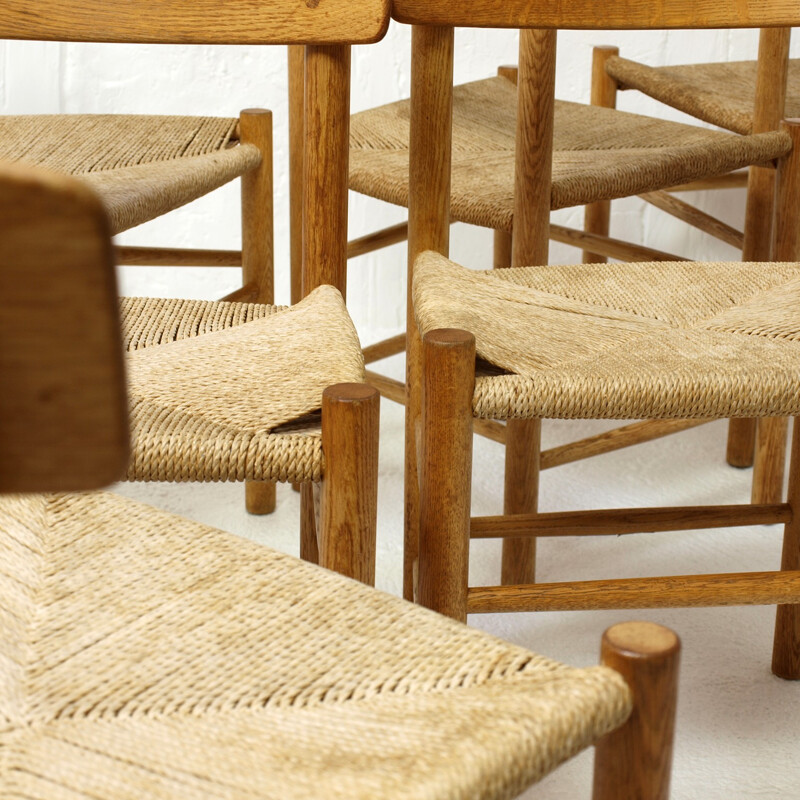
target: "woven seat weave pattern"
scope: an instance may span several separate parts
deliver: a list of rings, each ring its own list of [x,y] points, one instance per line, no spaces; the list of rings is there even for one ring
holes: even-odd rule
[[[62,800],[84,797],[132,800],[348,798],[497,799],[511,797],[624,720],[630,709],[629,691],[620,677],[607,668],[572,669],[513,646],[431,612],[258,545],[113,495],[0,497],[0,546],[3,551],[3,611],[0,776],[3,797]]]
[[[475,334],[478,354],[503,373],[478,376],[474,397],[474,414],[488,418],[594,418],[629,419],[793,416],[800,413],[800,264],[671,262],[564,266],[529,267],[478,272],[461,267],[430,251],[416,259],[414,297],[418,325],[423,333],[438,328],[460,328]]]
[[[704,121],[741,134],[752,133],[756,83],[757,61],[749,61],[658,67],[652,67],[615,56],[607,59],[606,68],[609,75],[629,88],[637,89],[658,100]],[[786,101],[784,117],[793,118],[800,116],[800,60],[790,60]]]
[[[0,117],[0,159],[24,162],[81,177],[101,196],[109,214],[113,233],[118,233],[176,208],[259,166],[261,155],[253,145],[234,145],[232,138],[238,120],[226,118],[124,115],[29,115]]]
[[[551,208],[555,209],[648,192],[779,157],[790,150],[789,136],[776,132],[744,137],[592,106],[556,101]],[[454,87],[453,107],[453,143],[451,216],[455,220],[509,232],[513,226],[515,140],[517,87],[505,78],[498,77]],[[351,122],[350,184],[355,191],[407,207],[410,102],[403,101],[355,114]]]
[[[320,480],[324,467],[320,430],[307,416],[320,409],[323,390],[334,383],[364,381],[363,357],[356,333],[337,290],[328,286],[317,289],[293,308],[248,304],[180,300],[126,299],[122,301],[123,336],[127,346],[133,434],[133,453],[127,476],[130,481],[218,481],[271,480],[299,482]]]

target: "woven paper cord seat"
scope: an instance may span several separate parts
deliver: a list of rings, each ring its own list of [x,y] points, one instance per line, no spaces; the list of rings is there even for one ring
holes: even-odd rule
[[[790,150],[789,137],[776,132],[744,137],[597,107],[556,101],[551,207],[555,209],[628,196],[727,172],[752,163],[777,158]],[[516,87],[506,78],[496,77],[455,87],[453,99],[453,150],[451,214],[454,220],[507,231],[513,230],[514,143],[517,96]],[[408,205],[408,152],[410,101],[402,101],[354,115],[351,124],[350,189],[396,204]]]
[[[651,67],[613,55],[606,61],[606,70],[610,76],[628,88],[637,89],[679,110],[718,126],[742,134],[752,133],[757,61],[749,61],[658,67]],[[784,117],[791,118],[800,117],[800,60],[790,60],[788,84]]]
[[[798,415],[800,404],[800,264],[781,264],[662,262],[654,263],[551,266],[475,272],[461,267],[430,251],[420,256],[415,266],[414,302],[421,333],[440,328],[460,328],[475,334],[478,355],[507,374],[485,374],[477,378],[473,413],[487,418],[712,418]]]
[[[123,333],[129,352],[129,375],[134,451],[127,476],[129,480],[190,481],[240,481],[244,480],[319,481],[323,467],[320,428],[307,416],[320,408],[323,389],[339,382],[363,382],[364,368],[359,340],[337,290],[325,285],[291,308],[252,304],[156,299],[127,299],[122,301]]]
[[[0,117],[0,159],[24,162],[81,177],[100,195],[108,212],[113,233],[118,233],[161,215],[203,195],[258,166],[262,157],[257,147],[248,144],[238,145],[233,138],[238,119],[198,117],[115,115],[31,115]]]
[[[618,674],[606,668],[572,669],[510,645],[428,611],[248,541],[110,494],[10,497],[0,498],[0,545],[3,549],[2,742],[0,765],[3,795],[54,800],[81,795],[108,798],[281,798],[509,798],[620,723],[630,711],[630,692]]]

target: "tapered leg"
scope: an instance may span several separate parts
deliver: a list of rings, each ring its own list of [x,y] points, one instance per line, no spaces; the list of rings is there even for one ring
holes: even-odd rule
[[[593,48],[591,92],[591,104],[597,106],[608,108],[616,108],[617,83],[606,72],[606,61],[612,56],[619,55],[619,48],[612,46],[598,46]],[[589,233],[599,234],[605,236],[609,235],[611,205],[610,201],[599,201],[585,206],[584,223],[584,230]],[[603,263],[607,261],[607,257],[583,250],[583,263]]]
[[[505,472],[504,513],[524,513],[519,509],[527,509],[530,513],[536,510],[538,503],[539,474],[538,453],[540,445],[540,421],[528,422],[510,421],[507,428],[507,442],[505,456]],[[535,579],[536,538],[508,538],[503,541],[501,581],[504,585],[532,583]],[[494,268],[511,267],[512,235],[500,230],[494,232]]]
[[[448,27],[414,26],[412,30],[411,116],[410,133],[408,272],[406,359],[406,388],[404,502],[404,561],[403,594],[406,599],[413,600],[416,568],[419,544],[420,500],[418,462],[418,440],[421,430],[422,345],[414,314],[413,301],[414,262],[420,253],[431,249],[447,256],[449,243],[450,182],[454,30]]]
[[[303,297],[319,285],[332,284],[346,297],[347,237],[349,161],[350,47],[345,45],[306,46],[304,91],[305,95],[303,171],[303,212],[302,291]]]
[[[780,128],[791,137],[792,149],[788,155],[779,160],[775,178],[776,184],[774,214],[772,256],[775,262],[795,262],[800,260],[800,227],[797,223],[797,209],[800,205],[800,120],[784,120]],[[754,503],[778,502],[782,497],[786,439],[786,420],[759,420],[754,468],[752,497]]]
[[[519,514],[536,513],[538,506],[540,441],[541,437],[541,420],[509,420],[506,427],[507,435],[505,463],[504,514]],[[529,584],[535,582],[536,556],[536,537],[508,538],[503,539],[501,578],[502,585]]]
[[[269,304],[274,303],[273,208],[272,119],[271,111],[259,109],[249,109],[241,112],[239,121],[240,141],[256,145],[262,154],[262,162],[258,168],[247,173],[241,178],[242,214],[242,274],[244,287],[252,287],[251,296],[254,302]],[[272,513],[276,506],[276,486],[274,482],[262,481],[257,482],[247,481],[245,488],[246,509],[249,513],[261,515]]]
[[[552,167],[554,91],[555,85],[556,31],[547,30],[524,30],[520,32],[515,166],[514,227],[512,246],[512,265],[516,267],[544,265],[548,262],[550,203]],[[536,513],[538,502],[539,462],[541,425],[538,420],[510,420],[506,429],[506,457],[504,514]],[[535,539],[504,539],[503,546],[501,579],[504,584],[532,583],[535,579]]]
[[[754,504],[778,503],[782,501],[785,469],[786,438],[789,421],[785,418],[763,418],[758,420],[757,429],[752,490],[751,498]]]
[[[322,421],[322,435],[325,469],[321,485],[319,548],[319,562],[322,566],[374,586],[377,515],[378,445],[380,396],[377,390],[365,384],[339,384],[326,389],[323,394]]]
[[[633,710],[625,724],[599,741],[596,745],[593,800],[667,800],[669,792],[677,699],[680,640],[671,630],[648,622],[629,622],[613,626],[604,633],[601,648],[601,662],[620,673],[630,687],[633,697]]]
[[[777,609],[772,668],[774,674],[785,679],[800,680],[800,604],[793,605],[779,605]],[[793,520],[785,525],[781,566],[781,570],[800,570],[800,426],[797,417],[794,422],[789,480],[788,500],[793,512]]]
[[[787,83],[790,28],[766,28],[761,30],[760,34],[753,123],[753,134],[776,130],[779,126],[784,113]],[[775,170],[767,167],[749,167],[742,260],[746,262],[766,262],[772,258],[772,229],[763,222],[772,218],[775,198]],[[753,465],[756,440],[756,420],[735,419],[730,421],[727,448],[727,459],[730,466],[745,467]]]
[[[300,492],[300,558],[311,563],[320,564],[317,530],[317,523],[318,511],[315,494],[315,486],[309,482],[297,485]]]
[[[303,45],[292,45],[287,48],[288,52],[289,148],[289,188],[290,210],[290,255],[291,303],[295,304],[302,299],[303,206],[304,97],[305,49]]]
[[[419,591],[419,603],[457,620],[466,621],[467,604],[472,450],[472,401],[475,377],[475,341],[472,334],[460,330],[445,329],[428,332],[423,339],[423,383],[420,482]]]

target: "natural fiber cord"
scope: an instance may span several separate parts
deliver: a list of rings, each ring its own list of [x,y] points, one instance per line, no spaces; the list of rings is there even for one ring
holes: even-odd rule
[[[664,103],[704,121],[741,134],[751,134],[753,126],[757,61],[749,61],[658,67],[652,67],[619,57],[610,57],[606,63],[606,70],[610,76],[628,88],[636,89]],[[788,86],[784,118],[800,117],[800,60],[789,60]]]
[[[0,117],[0,159],[25,162],[81,177],[101,196],[109,214],[114,234],[156,217],[195,199],[258,166],[261,159],[258,149],[251,145],[234,145],[232,138],[238,120],[225,118],[119,115],[33,115]]]
[[[320,408],[323,389],[340,382],[364,382],[364,363],[359,341],[338,290],[324,285],[291,308],[245,304],[176,300],[132,299],[122,300],[124,338],[131,352],[128,362],[134,449],[127,479],[143,481],[212,481],[273,480],[298,482],[319,480],[324,467],[319,426],[304,418]]]
[[[744,137],[607,109],[556,101],[551,209],[556,209],[656,190],[780,157],[790,150],[789,136],[776,132]],[[495,229],[512,231],[517,89],[508,79],[498,77],[454,87],[453,107],[453,150],[451,210],[452,219]],[[405,207],[408,203],[409,101],[403,101],[354,115],[351,122],[350,189]]]
[[[800,414],[800,264],[672,262],[531,267],[480,272],[465,269],[430,251],[415,262],[414,304],[421,333],[438,328],[460,328],[475,334],[478,355],[507,374],[478,376],[474,398],[474,414],[488,418],[595,418],[628,419],[794,416]]]
[[[108,800],[293,800],[317,798],[440,800],[506,800],[624,721],[630,710],[630,693],[620,676],[607,668],[572,669],[365,586],[239,538],[113,495],[0,497],[0,547],[4,561],[3,609],[0,777],[4,797],[56,800],[98,796]]]

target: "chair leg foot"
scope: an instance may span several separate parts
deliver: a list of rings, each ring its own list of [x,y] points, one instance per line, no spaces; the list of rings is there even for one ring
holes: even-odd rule
[[[739,468],[745,468],[753,466],[757,423],[756,419],[729,419],[726,458],[728,465]]]
[[[677,698],[680,640],[674,632],[662,626],[647,622],[629,622],[613,626],[604,633],[601,648],[601,662],[619,672],[628,684],[633,695],[633,709],[629,718],[622,726],[603,737],[596,745],[593,800],[667,800],[669,793]]]
[[[276,507],[276,486],[275,482],[269,481],[246,481],[245,486],[245,502],[248,513],[255,515],[265,515],[273,513]]]

